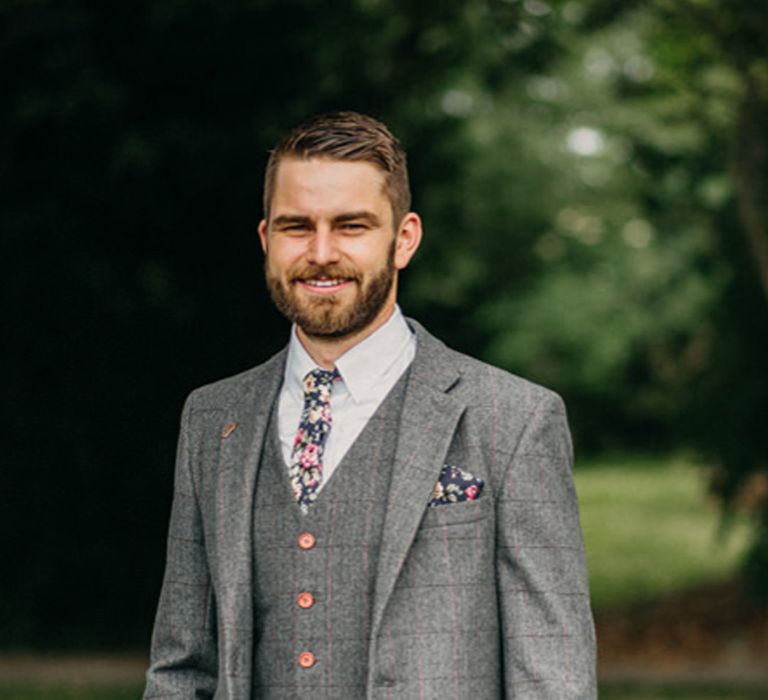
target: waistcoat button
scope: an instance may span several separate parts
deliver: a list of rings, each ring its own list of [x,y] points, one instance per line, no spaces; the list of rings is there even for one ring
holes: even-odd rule
[[[314,596],[309,592],[301,592],[297,597],[297,602],[300,608],[305,609],[311,608],[315,601]]]
[[[306,532],[299,535],[298,540],[298,546],[303,549],[306,550],[310,549],[315,546],[316,540],[315,536],[308,532]]]
[[[298,658],[298,662],[301,667],[307,669],[312,667],[315,663],[315,657],[313,653],[307,651],[300,654]]]

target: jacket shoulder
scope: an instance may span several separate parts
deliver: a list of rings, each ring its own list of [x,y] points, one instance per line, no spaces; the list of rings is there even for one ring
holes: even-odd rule
[[[555,391],[503,369],[478,359],[446,347],[446,350],[461,375],[460,385],[455,389],[476,394],[492,394],[506,401],[519,405],[523,403],[530,405],[545,402],[561,403],[562,399]]]
[[[249,400],[260,393],[266,391],[276,381],[281,381],[285,359],[286,350],[282,350],[263,363],[239,373],[196,388],[188,396],[185,403],[185,411],[193,412],[226,409],[234,404]]]
[[[418,322],[409,318],[407,321],[416,334],[421,360],[421,376],[438,377],[441,384],[450,383],[451,393],[462,397],[469,405],[483,404],[491,401],[495,404],[510,405],[518,409],[523,406],[531,406],[549,402],[562,405],[562,400],[554,391],[493,365],[453,349],[431,334]]]

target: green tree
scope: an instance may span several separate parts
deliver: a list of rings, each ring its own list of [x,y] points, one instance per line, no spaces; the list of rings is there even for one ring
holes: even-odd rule
[[[642,43],[653,75],[639,84],[629,78],[643,64],[620,62],[624,75],[613,81],[612,91],[622,102],[614,125],[629,143],[632,164],[645,179],[641,199],[646,216],[668,239],[682,241],[689,232],[698,231],[699,246],[695,255],[676,276],[679,280],[703,276],[710,283],[696,314],[686,313],[687,323],[678,324],[677,335],[662,345],[661,369],[676,373],[678,419],[670,425],[684,431],[685,439],[707,453],[719,466],[712,484],[728,512],[738,502],[750,501],[756,520],[756,538],[747,566],[757,593],[768,596],[768,499],[760,486],[768,476],[768,444],[763,417],[768,414],[768,370],[765,351],[768,340],[768,240],[766,193],[768,126],[768,60],[764,39],[768,30],[768,6],[756,1],[725,2],[718,0],[658,0],[621,14],[605,31],[622,33],[622,26],[634,26],[634,38]],[[666,306],[678,306],[686,294],[681,291],[666,298]]]
[[[760,2],[660,1],[649,3],[568,2],[558,8],[563,27],[571,26],[569,50],[508,87],[474,123],[485,140],[484,157],[473,162],[483,172],[466,187],[485,210],[479,218],[503,244],[462,251],[464,268],[475,271],[476,320],[487,358],[559,388],[567,397],[580,446],[587,449],[697,447],[719,465],[713,484],[728,513],[737,502],[750,501],[756,518],[756,540],[748,565],[757,589],[768,593],[768,502],[761,487],[768,474],[768,442],[763,420],[768,411],[766,280],[766,140],[768,136],[768,69],[764,41],[768,27],[768,8]],[[491,184],[494,195],[511,204],[508,220],[526,231],[513,233],[502,226],[504,205],[493,210],[483,195]],[[521,275],[509,260],[513,255],[534,273]],[[491,257],[469,265],[473,255]]]

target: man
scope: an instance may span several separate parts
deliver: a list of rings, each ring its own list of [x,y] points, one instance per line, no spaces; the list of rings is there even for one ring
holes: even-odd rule
[[[370,117],[348,112],[320,116],[288,134],[271,155],[265,178],[264,217],[259,226],[268,286],[277,307],[294,323],[287,349],[258,367],[192,392],[183,411],[165,577],[154,632],[145,698],[474,698],[594,699],[594,638],[576,501],[571,478],[571,445],[562,401],[554,393],[446,348],[396,307],[397,278],[419,247],[422,231],[419,216],[411,211],[404,151],[385,126]]]

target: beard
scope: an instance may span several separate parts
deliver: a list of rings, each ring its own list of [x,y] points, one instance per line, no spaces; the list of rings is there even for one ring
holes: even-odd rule
[[[306,335],[327,338],[342,338],[359,332],[373,322],[387,301],[394,282],[395,272],[394,258],[395,248],[394,240],[384,265],[366,280],[353,268],[337,265],[320,266],[310,265],[288,272],[287,283],[278,275],[270,270],[268,256],[265,260],[265,278],[270,295],[278,310],[289,320],[299,326]],[[354,281],[358,292],[351,301],[343,301],[335,295],[321,298],[306,298],[297,289],[298,280],[319,277],[342,278]]]

